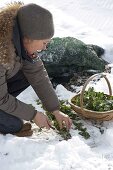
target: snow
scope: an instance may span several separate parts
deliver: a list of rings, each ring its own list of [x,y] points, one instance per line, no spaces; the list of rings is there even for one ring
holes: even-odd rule
[[[106,159],[99,156],[95,153],[92,152],[89,146],[85,144],[82,140],[80,140],[78,136],[74,137],[68,141],[60,141],[62,142],[51,141],[51,139],[48,141],[38,139],[38,138],[34,140],[33,139],[21,138],[13,137],[9,135],[6,136],[8,137],[2,138],[4,137],[0,137],[0,144],[4,144],[4,148],[0,148],[1,152],[0,157],[2,158],[0,162],[0,166],[3,167],[2,170],[6,170],[7,168],[10,170],[16,169],[17,170],[23,169],[26,170],[32,170],[30,169],[37,170],[46,170],[44,169],[51,170],[56,170],[67,169],[65,170],[72,169],[86,169],[83,167],[88,167],[88,169],[92,169],[98,167],[97,169],[102,169],[103,167],[107,167],[105,162],[107,161]],[[7,164],[5,163],[7,160]]]
[[[95,125],[94,123],[87,120],[81,120],[87,129],[90,134],[90,139],[86,140],[79,135],[72,127],[70,131],[72,138],[67,141],[61,140],[61,137],[52,129],[48,130],[48,132],[45,128],[42,132],[38,132],[38,128],[33,124],[34,133],[32,137],[26,137],[20,138],[9,134],[5,136],[0,135],[0,170],[39,170],[81,170],[113,170],[113,122],[111,121],[100,124]],[[61,0],[63,1],[57,0],[58,1],[52,0],[38,0],[34,0],[33,2],[43,6],[49,9],[53,13],[55,25],[55,36],[59,36],[61,37],[68,36],[72,36],[77,38],[88,44],[90,43],[99,45],[104,48],[106,52],[103,58],[110,62],[110,66],[113,67],[113,56],[112,58],[113,50],[113,18],[112,20],[113,12],[113,4],[112,0],[103,0],[99,1],[95,0],[92,1],[88,0]],[[18,96],[18,99],[34,106],[38,111],[43,111],[40,105],[37,105],[36,101],[38,98],[35,93],[31,86],[23,92]],[[59,98],[59,99],[66,100],[74,94],[66,89],[61,85],[57,85],[56,92]],[[91,82],[88,86],[94,86],[96,91],[103,91],[108,94],[108,88],[104,79],[103,79],[95,84]],[[107,74],[107,76],[110,81],[111,85],[113,84],[113,74]],[[4,4],[11,1],[5,0],[0,0],[0,6],[4,6]],[[24,0],[25,3],[32,2],[32,1],[28,0]],[[102,135],[99,129],[100,127],[104,132]],[[74,87],[79,90],[82,87]],[[113,86],[112,89],[113,92]]]

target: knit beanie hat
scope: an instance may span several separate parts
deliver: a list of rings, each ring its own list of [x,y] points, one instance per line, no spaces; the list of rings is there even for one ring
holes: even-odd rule
[[[52,14],[46,9],[38,5],[31,3],[30,4],[24,5],[19,8],[17,15],[19,25],[22,36],[33,40],[40,40],[52,38],[54,34],[54,27]]]

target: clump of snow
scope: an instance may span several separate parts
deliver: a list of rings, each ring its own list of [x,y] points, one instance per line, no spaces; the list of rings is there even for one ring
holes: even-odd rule
[[[27,170],[46,170],[44,169],[51,170],[58,170],[62,169],[69,170],[74,169],[72,170],[79,169],[84,169],[86,170],[95,169],[95,168],[99,170],[102,169],[102,170],[109,167],[110,166],[106,164],[110,161],[108,161],[104,158],[101,157],[97,154],[92,152],[89,146],[88,146],[76,136],[71,139],[67,141],[55,142],[47,141],[36,139],[32,139],[12,137],[11,135],[7,135],[7,137],[4,137],[0,136],[0,147],[1,154],[0,155],[2,159],[0,159],[0,164],[2,168],[3,166],[2,170],[6,170],[7,169],[11,170],[15,169],[18,170],[22,169]],[[4,143],[4,147],[5,148],[1,147]],[[5,163],[7,160],[7,164]]]
[[[67,90],[63,85],[59,84],[60,85],[57,85],[56,89],[56,93],[59,99],[62,100],[68,100],[72,95],[73,97],[73,93]]]
[[[35,92],[31,86],[27,87],[29,88],[25,88],[27,89],[21,93],[17,96],[17,100],[18,98],[21,102],[22,101],[27,104],[32,104],[32,106],[33,106],[37,109],[35,110],[42,111],[43,111],[43,107],[42,109],[41,105],[37,105],[37,102],[35,101],[39,100],[39,99]]]

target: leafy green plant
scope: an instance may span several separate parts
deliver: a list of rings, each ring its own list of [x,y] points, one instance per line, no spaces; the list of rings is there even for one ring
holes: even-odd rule
[[[37,105],[41,105],[42,104],[40,100],[38,98],[36,101]]]
[[[95,92],[93,87],[91,88],[89,88],[88,91],[85,91],[83,99],[83,101],[84,105],[83,103],[84,108],[88,109],[89,110],[97,111],[101,112],[113,110],[113,96],[108,96],[110,95],[105,94],[102,92]],[[78,97],[74,97],[72,100],[72,103],[78,106],[80,106],[80,96],[76,96]]]
[[[90,136],[88,132],[87,133],[87,128],[83,127],[85,126],[79,121],[81,120],[78,115],[77,116],[71,108],[67,101],[60,101],[60,111],[61,111],[66,114],[72,119],[75,131],[76,130],[78,130],[78,133],[83,137],[86,139],[90,138]],[[58,123],[55,118],[52,114],[46,111],[46,113],[51,121],[53,122],[53,126],[62,137],[63,139],[67,140],[71,138],[71,134],[69,132],[66,128],[64,124],[64,128],[62,129],[60,129]]]

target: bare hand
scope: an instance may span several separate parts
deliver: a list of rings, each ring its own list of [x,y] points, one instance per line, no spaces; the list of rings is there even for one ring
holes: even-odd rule
[[[45,114],[41,112],[37,112],[37,113],[34,119],[33,120],[36,125],[40,128],[42,128],[47,127],[45,128],[50,129],[51,125],[51,124],[46,114]]]
[[[72,123],[72,121],[69,117],[69,116],[60,111],[54,111],[53,114],[55,117],[59,124],[60,129],[64,128],[63,127],[63,123],[65,123],[65,125],[68,131],[71,127]]]

